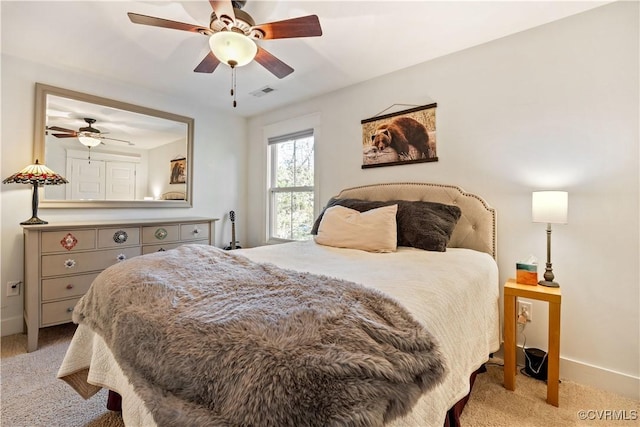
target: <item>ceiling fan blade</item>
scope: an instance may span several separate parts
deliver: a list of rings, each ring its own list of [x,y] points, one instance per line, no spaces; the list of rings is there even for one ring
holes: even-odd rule
[[[73,133],[74,134],[51,134],[54,136],[58,138],[73,138],[77,137],[77,134]]]
[[[76,132],[76,131],[60,127],[56,126],[50,126],[52,127],[47,127],[47,130],[52,130],[57,131],[70,133],[75,134]]]
[[[128,15],[130,19],[133,23],[166,28],[186,31],[198,33],[211,33],[211,29],[193,24],[189,24],[176,21],[167,20],[162,18],[153,17],[129,12]]]
[[[231,0],[209,0],[211,6],[217,17],[227,24],[231,22],[235,23],[235,13],[233,9],[233,5]]]
[[[258,51],[255,60],[273,74],[280,79],[281,79],[292,73],[294,69],[271,54],[264,49],[258,46]]]
[[[307,16],[262,24],[252,27],[252,29],[258,30],[264,34],[263,39],[276,39],[302,37],[322,36],[322,30],[317,15],[310,15]]]
[[[124,143],[130,146],[134,146],[135,144],[131,142],[130,141],[113,138],[105,137],[101,137],[101,140],[107,140],[119,142]],[[101,141],[102,145],[103,144],[105,143]]]
[[[194,70],[195,72],[206,73],[212,73],[221,62],[214,56],[212,52],[209,52],[201,62]]]

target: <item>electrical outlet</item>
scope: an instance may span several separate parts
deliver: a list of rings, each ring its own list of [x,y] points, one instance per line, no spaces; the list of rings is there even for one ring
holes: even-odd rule
[[[532,302],[518,301],[518,307],[517,312],[518,316],[523,315],[526,317],[528,323],[532,321]]]
[[[22,282],[20,281],[11,281],[7,282],[7,289],[6,287],[7,293],[7,297],[15,296],[19,296],[20,294],[20,286]]]

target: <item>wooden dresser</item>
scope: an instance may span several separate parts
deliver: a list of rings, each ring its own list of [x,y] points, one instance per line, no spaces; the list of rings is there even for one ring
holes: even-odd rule
[[[211,218],[191,217],[170,219],[101,221],[29,225],[24,225],[24,279],[25,285],[24,318],[27,329],[29,353],[37,349],[39,328],[70,322],[73,309],[76,303],[88,289],[95,277],[104,269],[118,262],[140,255],[174,248],[186,243],[205,244],[209,245],[215,242],[214,225],[217,219]]]

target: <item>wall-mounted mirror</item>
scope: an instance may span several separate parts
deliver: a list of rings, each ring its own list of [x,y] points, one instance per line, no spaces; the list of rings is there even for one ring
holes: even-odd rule
[[[70,184],[44,187],[40,202],[41,207],[59,208],[142,207],[191,207],[192,201],[193,119],[179,115],[47,85],[36,82],[36,102],[34,150],[35,158],[66,178]]]

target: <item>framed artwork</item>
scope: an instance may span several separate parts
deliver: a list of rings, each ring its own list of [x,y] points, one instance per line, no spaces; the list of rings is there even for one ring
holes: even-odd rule
[[[170,184],[186,184],[186,158],[179,158],[177,159],[171,160],[170,180]]]
[[[362,120],[362,131],[363,169],[367,168],[437,161],[436,132],[436,110],[437,104],[433,103],[393,113]]]

